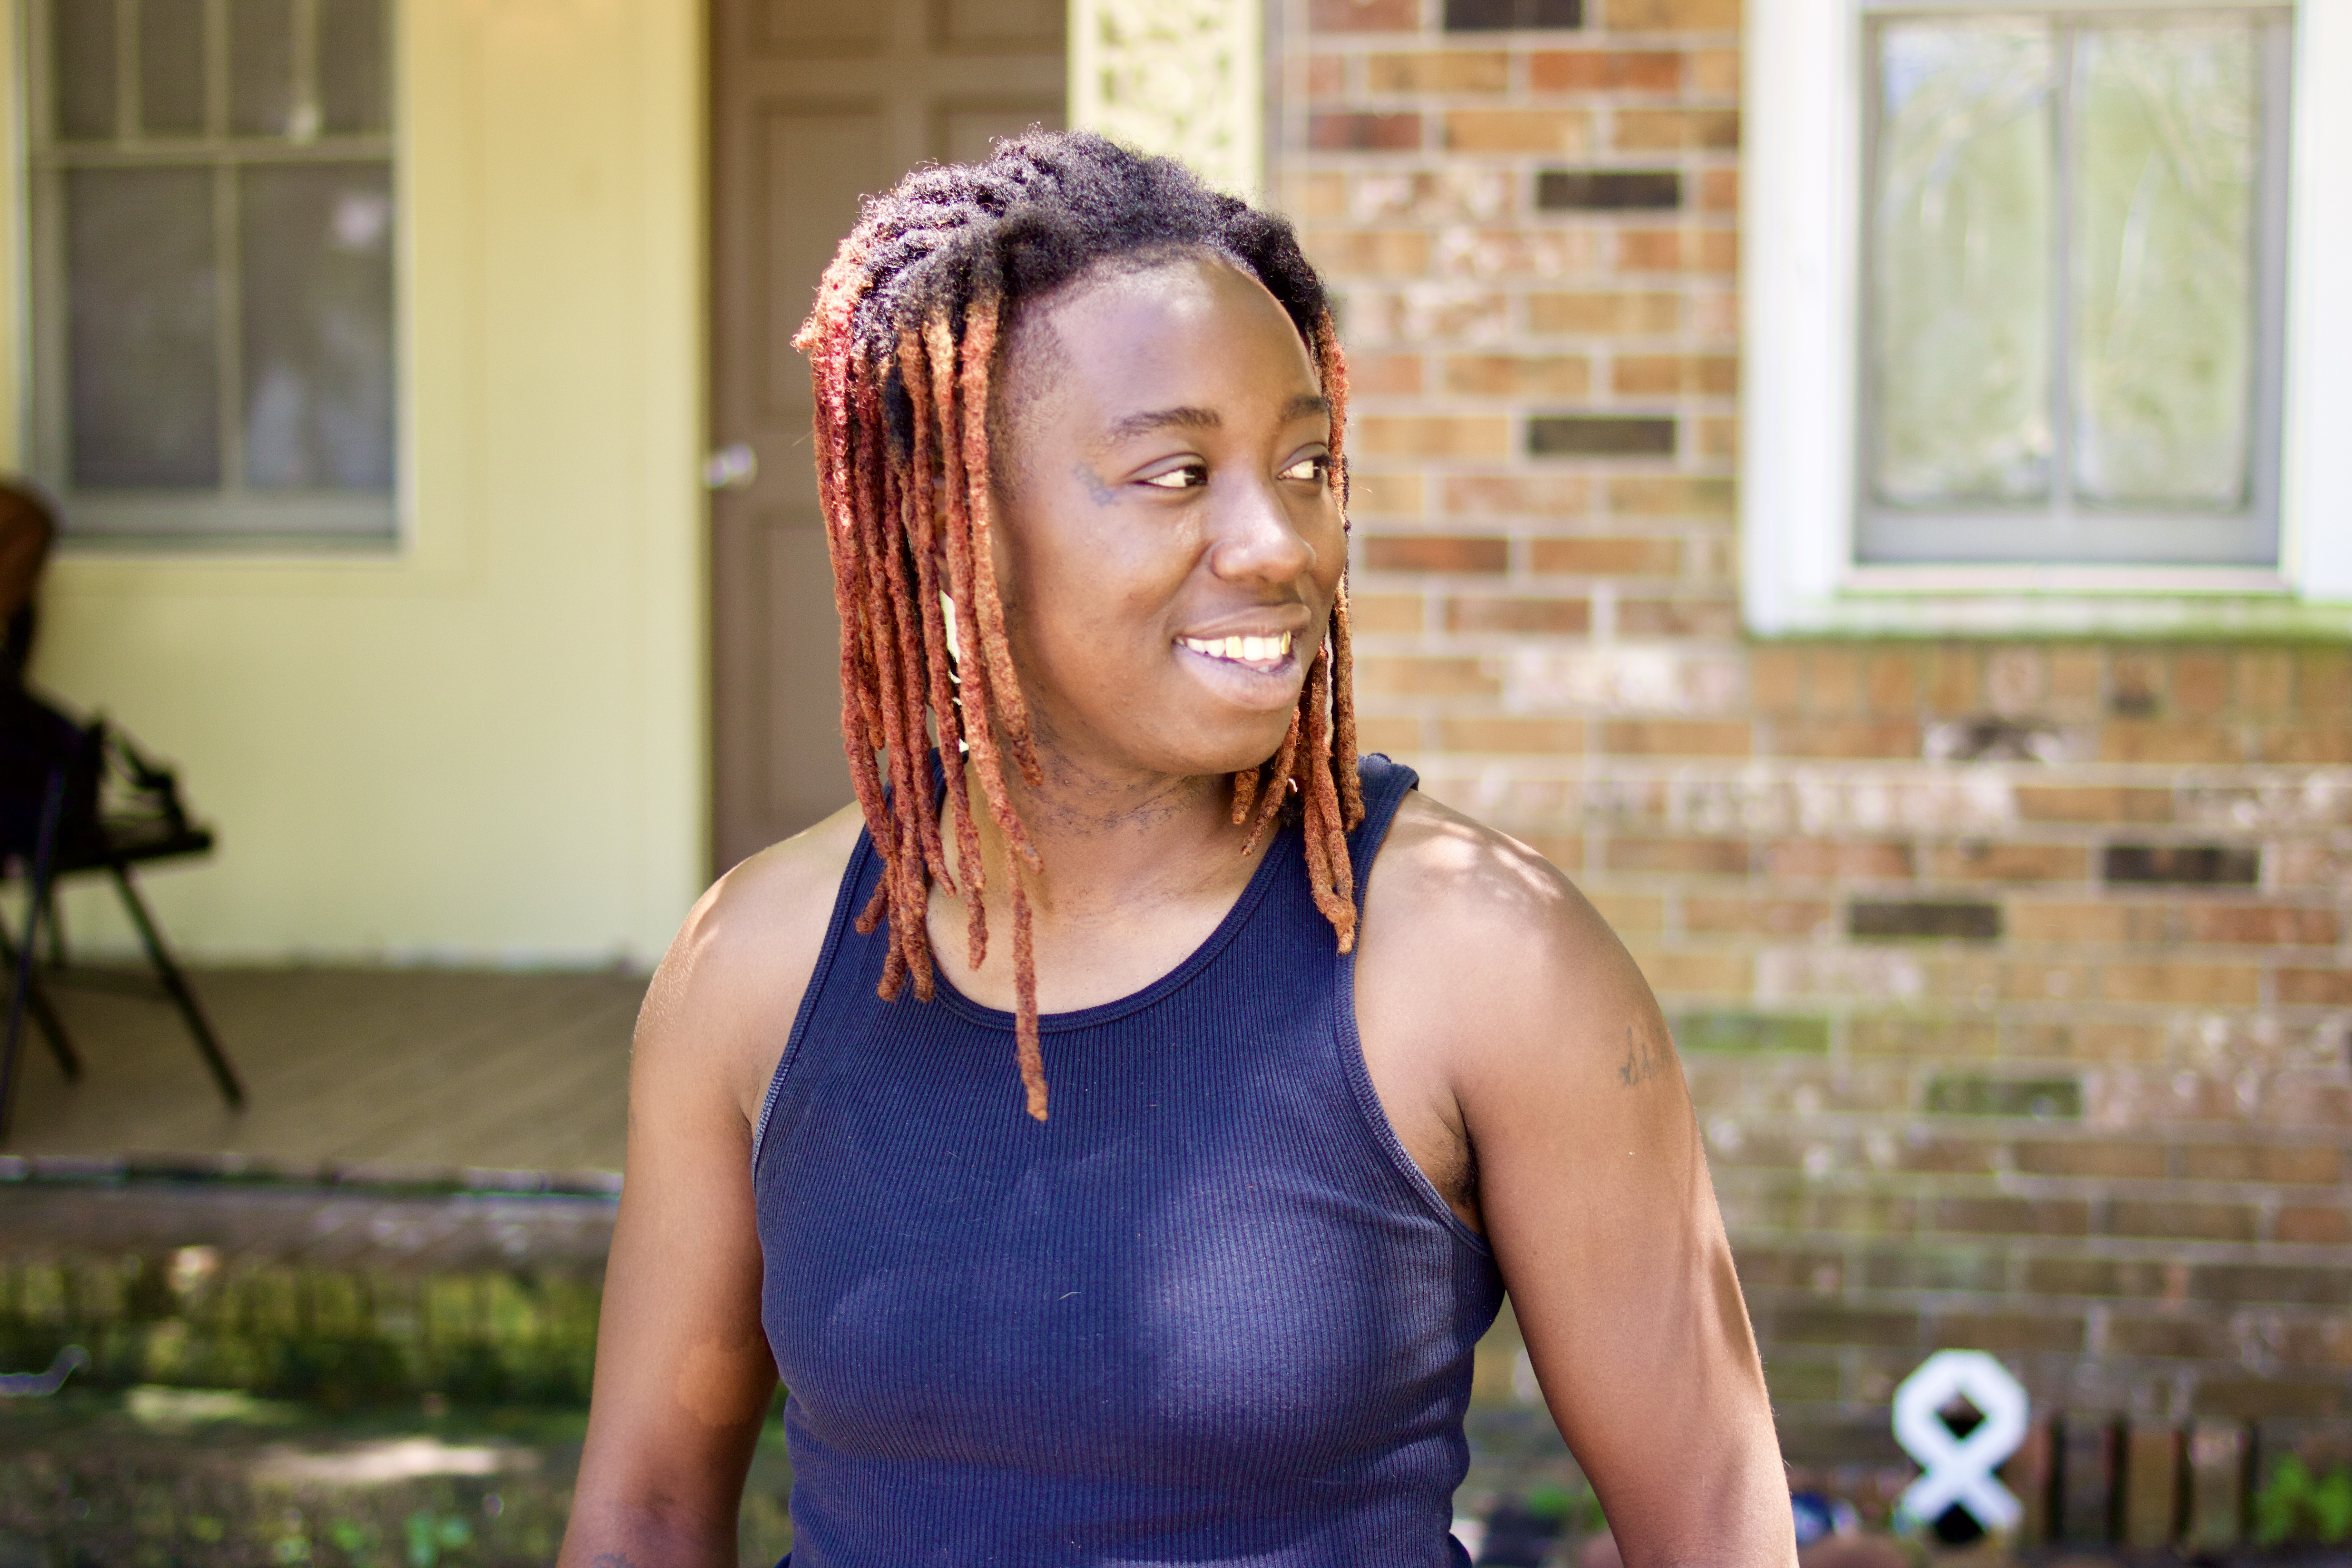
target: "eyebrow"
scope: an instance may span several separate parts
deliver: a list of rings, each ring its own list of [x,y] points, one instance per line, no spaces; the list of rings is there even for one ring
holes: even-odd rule
[[[1112,424],[1109,434],[1113,439],[1121,439],[1163,428],[1216,428],[1222,426],[1222,417],[1215,410],[1192,405],[1179,405],[1127,416]],[[1285,405],[1281,416],[1285,422],[1310,415],[1328,415],[1330,400],[1318,394],[1300,394]]]

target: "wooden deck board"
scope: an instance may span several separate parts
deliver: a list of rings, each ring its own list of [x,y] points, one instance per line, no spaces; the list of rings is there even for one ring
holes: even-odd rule
[[[82,1083],[69,1086],[30,1025],[22,1043],[15,1126],[0,1150],[18,1155],[235,1155],[285,1164],[364,1163],[426,1169],[619,1170],[623,1155],[628,1040],[646,981],[628,975],[301,968],[200,971],[191,978],[248,1091],[244,1111],[224,1107],[176,1014],[160,1000],[132,994],[124,975],[63,976],[49,986],[85,1066]]]

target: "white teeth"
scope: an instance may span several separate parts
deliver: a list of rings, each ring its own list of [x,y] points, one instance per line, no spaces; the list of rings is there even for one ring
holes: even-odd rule
[[[1181,638],[1183,646],[1204,656],[1243,662],[1269,662],[1286,657],[1291,649],[1292,634],[1286,633],[1272,637],[1253,637],[1236,636],[1213,639]]]

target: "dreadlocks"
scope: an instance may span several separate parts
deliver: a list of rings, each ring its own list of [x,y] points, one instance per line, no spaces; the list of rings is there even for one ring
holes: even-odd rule
[[[960,894],[967,909],[969,963],[979,968],[988,946],[980,830],[960,756],[967,752],[989,817],[1007,847],[1016,1001],[1016,1056],[1030,1115],[1045,1121],[1048,1104],[1039,1034],[1028,879],[1044,868],[1010,794],[1008,768],[1034,788],[1043,782],[1007,635],[992,548],[992,379],[1019,307],[1103,263],[1206,248],[1258,279],[1283,306],[1308,349],[1331,412],[1331,482],[1344,499],[1345,368],[1322,287],[1286,222],[1210,189],[1177,162],[1138,154],[1090,132],[1055,132],[1004,142],[984,163],[920,169],[866,206],[823,278],[814,309],[794,342],[812,360],[818,479],[842,632],[843,740],[857,798],[885,869],[856,929],[869,934],[887,918],[890,940],[879,994],[894,1000],[908,983],[927,1001],[935,984],[925,917],[934,879]],[[1344,580],[1286,733],[1273,759],[1233,776],[1232,821],[1247,826],[1250,848],[1295,797],[1314,899],[1347,952],[1355,940],[1354,881],[1344,835],[1361,819]],[[950,852],[931,804],[928,759],[934,734],[942,759]]]

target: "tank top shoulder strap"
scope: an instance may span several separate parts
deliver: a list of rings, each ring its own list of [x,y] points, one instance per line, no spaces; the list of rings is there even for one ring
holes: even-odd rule
[[[1359,778],[1365,808],[1365,817],[1348,837],[1348,848],[1355,883],[1355,897],[1360,915],[1362,911],[1370,867],[1406,795],[1418,786],[1418,774],[1411,768],[1397,763],[1382,753],[1371,752],[1359,758]]]
[[[840,882],[819,954],[786,1037],[785,1047],[771,1077],[752,1133],[752,1166],[757,1170],[761,1148],[782,1088],[825,991],[828,979],[854,930],[856,912],[863,908],[879,877],[882,863],[873,846],[870,829],[862,826]]]

